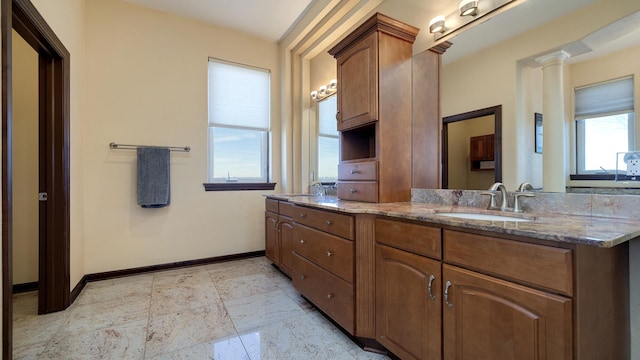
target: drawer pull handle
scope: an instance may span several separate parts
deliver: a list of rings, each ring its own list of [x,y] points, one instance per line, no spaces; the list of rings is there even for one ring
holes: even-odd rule
[[[302,275],[300,277],[301,280],[305,280],[306,276]]]
[[[452,285],[453,284],[449,281],[447,281],[446,284],[444,293],[444,297],[446,305],[450,308],[453,307],[453,304],[449,302],[449,289]]]
[[[300,244],[304,244],[305,242],[304,238],[303,240],[302,238],[300,241]]]
[[[356,170],[351,170],[350,173],[352,174],[356,174],[360,173],[360,171]]]
[[[327,299],[332,299],[333,298],[333,294],[329,293],[327,296]]]
[[[352,188],[351,190],[350,188],[350,192],[353,194],[357,192],[357,190]]]
[[[331,257],[333,254],[329,251],[327,251],[327,257]]]
[[[305,218],[306,216],[306,214],[302,213],[300,214],[300,218]]]
[[[432,286],[434,279],[435,281],[435,277],[434,275],[430,275],[429,279],[428,288],[428,293],[431,300],[434,301],[436,300],[436,297],[433,295],[432,290]]]
[[[328,220],[324,223],[328,226],[332,225],[332,222],[329,220]]]

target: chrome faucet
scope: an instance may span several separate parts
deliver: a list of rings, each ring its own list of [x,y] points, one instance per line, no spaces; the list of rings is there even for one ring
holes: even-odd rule
[[[314,193],[315,196],[319,196],[322,197],[326,196],[326,191],[324,187],[321,182],[317,181],[311,184],[311,189]]]
[[[480,193],[483,195],[487,195],[491,196],[490,202],[487,209],[492,210],[509,211],[519,213],[523,212],[519,198],[522,197],[531,197],[536,196],[532,193],[526,192],[528,190],[534,190],[530,183],[523,183],[519,186],[518,191],[513,194],[514,196],[513,207],[508,207],[508,193],[504,184],[500,182],[495,182],[486,192]],[[497,207],[495,196],[497,191],[500,191],[501,197],[501,205]]]
[[[516,193],[514,193],[514,202],[513,211],[518,213],[523,212],[520,202],[520,197],[532,197],[536,196],[532,193],[525,192],[528,191],[533,191],[533,187],[530,183],[526,182],[520,184]]]
[[[488,208],[493,210],[498,209],[501,211],[506,211],[510,210],[508,207],[508,193],[506,188],[504,184],[500,182],[495,182],[488,190],[490,192],[482,194],[488,194],[492,195],[490,204]],[[501,197],[501,204],[499,208],[496,205],[494,196],[496,191],[500,191]]]
[[[530,183],[526,182],[522,182],[524,183],[521,183],[517,190],[518,192],[533,191],[533,187]]]

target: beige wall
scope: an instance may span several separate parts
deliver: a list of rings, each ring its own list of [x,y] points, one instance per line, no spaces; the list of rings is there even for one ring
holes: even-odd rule
[[[38,64],[39,56],[31,46],[19,35],[13,30],[12,41],[13,118],[13,227],[13,284],[21,284],[38,281],[38,236],[39,232],[38,207],[38,116]]]
[[[491,115],[464,121],[455,122],[448,125],[448,136],[449,144],[448,149],[449,189],[464,189],[487,190],[495,181],[495,172],[491,171],[471,171],[469,162],[470,146],[470,137],[490,134],[494,134],[494,116]]]
[[[85,249],[86,273],[92,273],[262,250],[264,246],[264,191],[224,192],[204,192],[203,185],[207,180],[207,78],[208,56],[270,69],[272,82],[272,119],[279,119],[279,61],[276,44],[191,20],[141,7],[119,0],[88,0],[87,5],[87,108],[85,152],[86,156]],[[171,153],[171,206],[159,209],[143,209],[136,203],[136,151],[109,150],[108,145],[111,141],[129,144],[191,146],[191,153]],[[276,176],[281,169],[273,169]]]

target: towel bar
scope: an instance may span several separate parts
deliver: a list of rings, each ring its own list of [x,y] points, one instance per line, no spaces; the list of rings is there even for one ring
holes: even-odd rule
[[[186,152],[190,152],[191,148],[188,146],[181,147],[167,146],[155,146],[139,145],[119,144],[112,142],[108,145],[112,149],[136,149],[139,147],[163,148],[169,148],[171,152],[172,151]]]

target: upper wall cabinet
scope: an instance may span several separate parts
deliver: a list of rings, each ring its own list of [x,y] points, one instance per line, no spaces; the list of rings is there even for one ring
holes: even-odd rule
[[[412,46],[419,29],[377,13],[346,37],[328,52],[337,59],[338,95],[338,129],[340,133],[340,154],[339,173],[337,185],[339,199],[375,202],[409,201],[412,182]]]
[[[411,100],[410,63],[412,52],[412,45],[420,29],[403,23],[379,13],[377,13],[368,20],[329,51],[337,60],[338,92],[338,131],[346,130],[367,124],[380,119],[384,113],[385,107],[394,105],[389,101],[385,101],[386,96],[397,90]],[[403,66],[408,60],[410,65]]]

